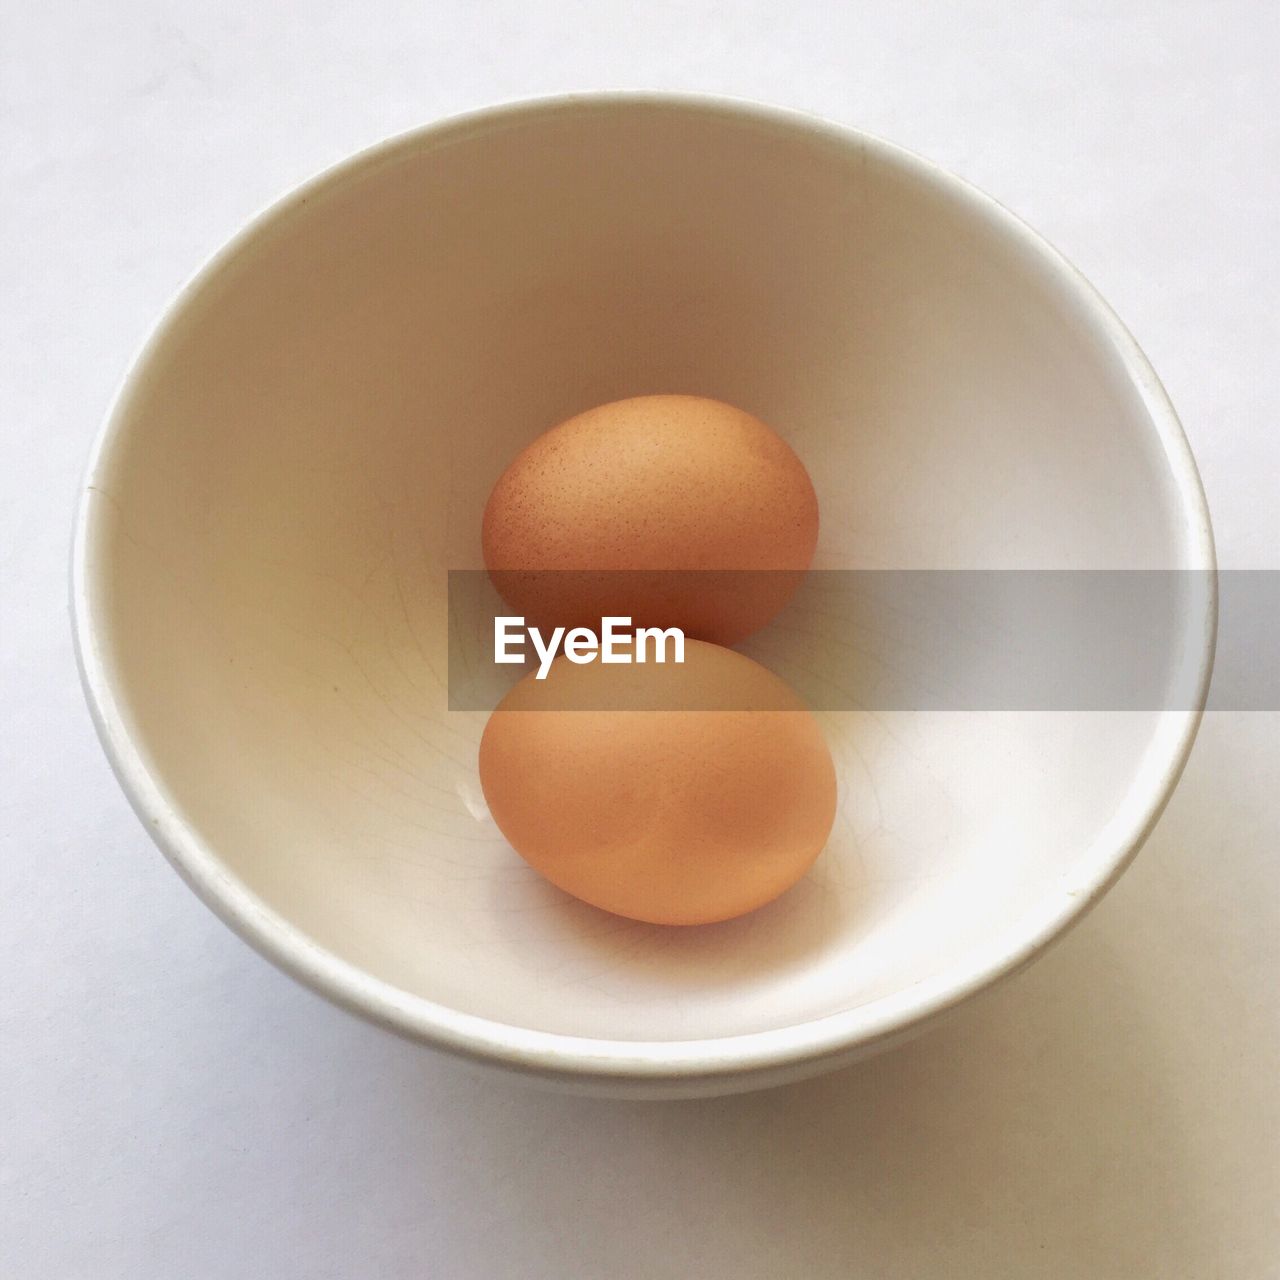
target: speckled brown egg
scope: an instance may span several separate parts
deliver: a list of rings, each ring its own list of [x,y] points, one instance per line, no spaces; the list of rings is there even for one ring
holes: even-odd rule
[[[487,722],[479,754],[480,781],[493,819],[516,851],[549,881],[586,902],[631,919],[674,925],[709,923],[742,915],[776,898],[805,874],[828,840],[836,809],[836,780],[830,754],[817,721],[785,682],[745,656],[714,645],[688,641],[683,665],[580,666],[562,657],[553,663],[544,681],[528,675],[512,689]]]
[[[598,626],[603,615],[630,616],[637,626],[679,626],[688,636],[732,645],[766,624],[790,599],[812,559],[818,534],[818,504],[811,480],[797,455],[775,431],[749,413],[716,400],[686,395],[651,395],[608,403],[573,417],[536,438],[499,477],[485,509],[482,532],[484,560],[498,590],[513,611],[537,625]]]

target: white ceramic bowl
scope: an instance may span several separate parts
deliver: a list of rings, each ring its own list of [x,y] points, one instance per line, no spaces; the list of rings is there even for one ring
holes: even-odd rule
[[[772,907],[730,924],[676,932],[623,921],[572,901],[539,880],[506,846],[485,813],[475,767],[483,715],[446,710],[446,569],[479,565],[479,515],[492,482],[523,443],[562,417],[609,398],[668,389],[709,394],[749,408],[788,435],[812,472],[823,508],[819,567],[1213,568],[1210,525],[1190,451],[1152,369],[1107,306],[1056,252],[986,195],[890,144],[800,115],[718,100],[610,94],[521,103],[438,124],[367,150],[292,194],[246,228],[181,292],[133,365],[95,448],[74,538],[73,608],[83,680],[106,751],[148,831],[198,894],[252,945],[311,987],[383,1026],[464,1057],[598,1092],[671,1097],[749,1088],[824,1070],[897,1041],[1036,955],[1114,881],[1154,825],[1187,757],[1200,711],[824,713],[842,788],[832,844],[811,876]],[[1213,589],[1182,602],[1166,637],[1168,653],[1193,667],[1201,705],[1211,663],[1216,608]]]

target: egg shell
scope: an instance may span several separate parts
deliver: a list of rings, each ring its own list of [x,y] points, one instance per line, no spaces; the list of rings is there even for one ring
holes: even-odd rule
[[[683,665],[579,666],[559,657],[542,682],[528,675],[511,690],[486,725],[480,749],[480,778],[489,809],[501,832],[528,863],[554,884],[584,901],[622,916],[660,924],[687,925],[726,920],[758,908],[790,888],[808,871],[828,840],[836,810],[836,779],[829,751],[816,719],[782,680],[741,654],[710,644],[688,641]]]
[[[651,395],[608,403],[573,417],[536,438],[499,477],[486,506],[482,530],[483,556],[497,590],[515,613],[544,629],[554,625],[599,627],[602,616],[628,616],[638,625],[677,626],[693,637],[731,645],[765,625],[792,597],[815,553],[819,520],[816,493],[801,460],[777,433],[749,413],[716,400],[688,395]]]

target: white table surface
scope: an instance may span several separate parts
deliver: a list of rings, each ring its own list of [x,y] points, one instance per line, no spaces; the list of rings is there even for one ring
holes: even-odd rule
[[[1280,1275],[1280,716],[1212,713],[1167,815],[1137,863],[1095,914],[1031,970],[908,1048],[814,1083],[729,1100],[661,1105],[577,1101],[470,1074],[333,1009],[268,967],[195,900],[153,848],[108,772],[75,682],[64,600],[72,501],[90,440],[131,351],[177,284],[248,215],[293,184],[364,144],[446,113],[515,97],[575,88],[664,87],[723,92],[807,108],[888,136],[964,174],[1015,208],[1079,263],[1136,332],[1177,404],[1205,475],[1223,566],[1280,568],[1280,112],[1278,8],[1268,3],[899,3],[610,1],[272,4],[256,0],[13,0],[0,10],[0,554],[3,566],[0,803],[0,1276],[18,1279],[408,1277],[470,1280],[1031,1277],[1049,1280],[1262,1280]]]

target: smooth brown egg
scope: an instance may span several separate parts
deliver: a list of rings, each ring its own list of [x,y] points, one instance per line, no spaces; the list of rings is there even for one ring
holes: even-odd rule
[[[818,533],[818,504],[811,480],[797,455],[777,433],[750,414],[716,400],[684,395],[651,395],[609,403],[575,416],[537,438],[513,461],[492,490],[483,518],[484,560],[497,589],[514,612],[539,625],[598,626],[603,615],[629,616],[637,626],[680,627],[688,636],[733,645],[768,622],[793,595],[813,557]]]
[[[689,640],[683,665],[579,666],[561,657],[542,682],[528,675],[514,687],[488,720],[480,748],[480,778],[491,815],[517,852],[551,882],[588,903],[625,917],[661,924],[704,924],[742,915],[776,898],[804,875],[827,842],[836,809],[836,780],[830,755],[817,721],[783,681],[742,654]]]

